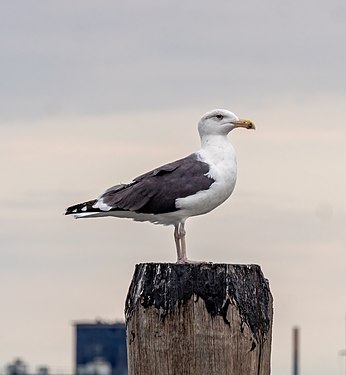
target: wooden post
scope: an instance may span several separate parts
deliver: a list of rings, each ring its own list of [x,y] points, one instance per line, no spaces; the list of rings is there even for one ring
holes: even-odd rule
[[[255,265],[209,264],[161,264],[150,263],[137,265],[128,293],[125,311],[127,327],[127,340],[129,375],[270,375],[271,336],[273,311],[271,295],[268,282],[264,277],[259,266]]]

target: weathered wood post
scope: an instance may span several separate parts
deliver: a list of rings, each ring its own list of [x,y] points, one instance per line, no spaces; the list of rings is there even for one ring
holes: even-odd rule
[[[137,265],[129,290],[126,302],[127,339],[129,375],[270,375],[271,336],[273,312],[271,295],[268,282],[264,277],[259,266],[255,265],[209,264],[165,264],[148,263]]]

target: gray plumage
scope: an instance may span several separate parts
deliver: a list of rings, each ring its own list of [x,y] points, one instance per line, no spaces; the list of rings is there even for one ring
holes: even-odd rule
[[[97,199],[112,208],[108,211],[132,211],[137,213],[154,214],[159,214],[177,211],[175,203],[177,198],[183,198],[195,194],[199,191],[208,189],[215,180],[208,176],[209,168],[208,164],[198,160],[194,153],[184,158],[157,168],[151,171],[137,177],[130,184],[121,184],[111,187]],[[93,200],[69,207],[66,211],[66,215],[87,212],[104,212],[99,208],[93,207],[97,200]]]

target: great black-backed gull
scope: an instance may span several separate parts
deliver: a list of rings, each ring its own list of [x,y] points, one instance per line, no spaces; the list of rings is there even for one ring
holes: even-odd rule
[[[237,167],[235,151],[227,137],[228,133],[235,128],[242,127],[248,129],[255,129],[254,124],[248,120],[240,119],[232,112],[222,109],[217,109],[203,115],[198,124],[198,129],[201,141],[201,149],[189,156],[157,168],[136,178],[128,184],[120,184],[106,190],[99,198],[75,205],[67,208],[65,215],[73,214],[76,218],[111,216],[122,218],[130,218],[137,221],[148,221],[155,224],[174,225],[174,236],[177,254],[177,263],[184,263],[190,262],[186,255],[185,228],[185,222],[190,217],[207,213],[214,209],[226,200],[232,193],[236,183]]]

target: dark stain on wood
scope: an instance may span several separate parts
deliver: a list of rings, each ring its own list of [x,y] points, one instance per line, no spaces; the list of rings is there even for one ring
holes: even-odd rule
[[[213,317],[218,315],[222,317],[225,324],[231,324],[227,319],[227,312],[230,305],[236,305],[239,311],[241,319],[241,331],[245,323],[249,327],[255,339],[268,333],[271,325],[269,313],[271,300],[268,280],[264,278],[261,268],[257,265],[205,264],[146,263],[136,265],[135,273],[127,297],[125,310],[126,322],[130,319],[138,302],[145,308],[153,307],[157,309],[162,321],[174,309],[183,305],[194,295],[203,300],[207,311]],[[257,344],[253,342],[251,351]]]

